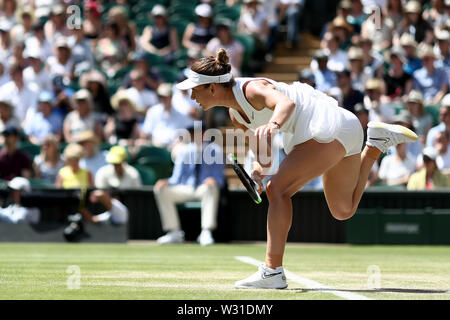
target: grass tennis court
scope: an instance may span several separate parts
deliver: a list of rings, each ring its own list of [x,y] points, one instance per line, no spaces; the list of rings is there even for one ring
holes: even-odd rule
[[[450,247],[424,246],[368,246],[287,244],[285,267],[291,274],[313,281],[312,287],[296,282],[287,275],[289,287],[285,290],[236,290],[233,286],[235,281],[246,277],[256,271],[256,266],[237,260],[236,256],[247,257],[259,260],[264,260],[265,245],[259,244],[221,244],[209,247],[201,247],[195,244],[160,246],[151,243],[113,244],[13,244],[1,243],[0,248],[0,299],[181,299],[185,300],[196,299],[220,300],[239,299],[259,300],[268,299],[345,299],[348,293],[370,299],[450,299]],[[74,268],[79,270],[79,289],[68,290],[68,283],[73,286],[75,273],[67,273]],[[379,279],[380,289],[373,289],[374,280]],[[344,297],[334,293],[344,292]],[[380,271],[373,279],[374,271]],[[323,286],[313,288],[318,283]]]

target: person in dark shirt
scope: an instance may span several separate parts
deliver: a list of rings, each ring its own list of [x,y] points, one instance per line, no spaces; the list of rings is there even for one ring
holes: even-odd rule
[[[413,85],[413,77],[409,74],[404,71],[404,66],[407,61],[404,51],[400,48],[391,50],[389,57],[390,63],[390,68],[385,74],[383,78],[386,85],[386,95],[392,100],[400,99],[407,96],[412,89]]]
[[[2,133],[5,142],[4,147],[0,152],[0,179],[9,181],[14,178],[18,176],[29,178],[31,177],[32,162],[30,158],[26,153],[22,151],[17,149],[17,144],[19,137],[19,130],[14,127],[7,127]]]
[[[345,70],[337,73],[337,77],[338,87],[341,89],[343,97],[343,103],[342,107],[354,113],[354,106],[358,103],[363,103],[364,99],[364,94],[359,91],[354,89],[351,84],[351,74],[349,70]]]

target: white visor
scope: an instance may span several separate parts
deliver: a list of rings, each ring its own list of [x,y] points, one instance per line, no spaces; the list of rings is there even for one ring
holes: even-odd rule
[[[189,74],[187,79],[177,84],[176,87],[181,90],[186,90],[191,89],[197,86],[206,84],[215,83],[226,83],[230,81],[232,77],[232,73],[223,74],[225,75],[214,76],[210,76],[197,73],[191,70],[190,69]]]

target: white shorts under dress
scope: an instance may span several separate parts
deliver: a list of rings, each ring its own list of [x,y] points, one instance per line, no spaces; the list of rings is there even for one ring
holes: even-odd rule
[[[343,145],[346,151],[346,157],[360,153],[363,145],[364,135],[362,127],[358,118],[351,112],[343,108],[339,107],[336,100],[317,90],[306,84],[295,82],[290,85],[264,78],[258,78],[266,80],[273,84],[277,90],[289,97],[296,105],[292,115],[280,129],[283,134],[283,148],[288,155],[296,145],[303,143],[311,139],[313,139],[321,143],[327,143],[337,140]],[[268,123],[272,117],[273,111],[267,108],[259,111],[254,109],[249,103],[244,95],[243,86],[251,80],[255,80],[257,78],[235,78],[236,83],[233,88],[233,92],[237,101],[240,105],[250,121],[250,123],[246,122],[240,114],[235,110],[231,109],[234,116],[237,121],[250,129],[254,130],[260,126]]]

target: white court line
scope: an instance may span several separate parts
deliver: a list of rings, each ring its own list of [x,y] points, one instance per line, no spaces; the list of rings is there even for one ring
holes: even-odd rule
[[[292,281],[305,286],[312,289],[320,289],[316,291],[319,291],[333,294],[339,297],[350,300],[374,300],[362,295],[350,292],[346,292],[337,290],[333,290],[326,286],[320,283],[297,275],[285,269],[284,270],[285,274],[288,279]],[[258,266],[263,262],[250,257],[244,256],[235,256],[235,260],[236,259],[244,263],[253,265]]]

